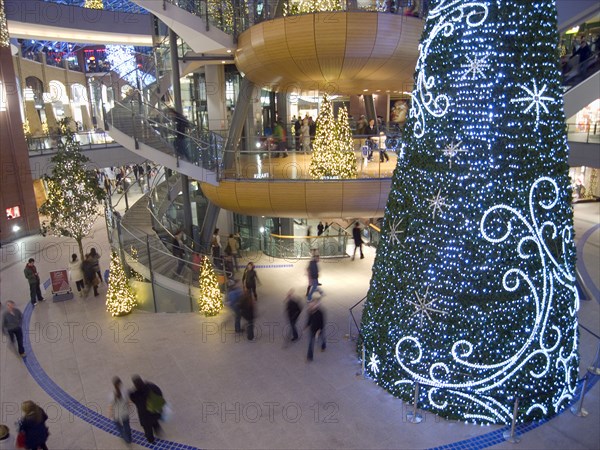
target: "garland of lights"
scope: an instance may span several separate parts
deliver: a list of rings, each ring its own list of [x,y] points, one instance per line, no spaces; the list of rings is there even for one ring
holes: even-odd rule
[[[9,47],[10,43],[10,38],[8,30],[6,17],[4,5],[4,0],[0,0],[0,48],[4,48]]]

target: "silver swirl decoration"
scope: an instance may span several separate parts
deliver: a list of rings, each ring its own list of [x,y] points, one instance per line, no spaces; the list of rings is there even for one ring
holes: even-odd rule
[[[574,396],[574,385],[569,367],[576,357],[576,325],[571,329],[561,329],[548,320],[556,299],[555,294],[557,284],[565,286],[575,299],[575,306],[569,310],[572,316],[576,314],[578,303],[574,277],[570,272],[566,261],[559,261],[549,248],[546,237],[553,241],[562,240],[562,248],[566,249],[572,236],[570,224],[559,230],[556,223],[540,219],[537,214],[540,209],[549,212],[559,204],[559,190],[555,181],[548,177],[541,177],[534,182],[529,193],[529,218],[511,206],[502,204],[491,207],[483,215],[480,222],[480,232],[483,239],[495,245],[513,238],[517,243],[517,255],[522,260],[536,258],[538,262],[530,274],[517,267],[508,269],[502,276],[502,287],[507,292],[524,292],[516,299],[535,307],[529,317],[523,317],[523,330],[528,334],[518,348],[498,362],[487,364],[481,362],[483,356],[477,352],[478,344],[465,339],[460,339],[451,345],[449,354],[444,358],[443,350],[436,349],[436,356],[430,354],[417,337],[408,335],[401,338],[396,345],[395,354],[397,362],[413,381],[435,389],[443,389],[452,394],[485,406],[485,415],[505,422],[511,413],[486,393],[501,386],[516,375],[529,362],[535,360],[536,368],[527,373],[534,378],[541,378],[553,369],[564,375],[564,388],[553,397],[554,407]],[[547,410],[543,404],[534,403],[528,410]],[[570,345],[560,347],[564,333],[569,339]],[[439,400],[431,403],[439,406]]]
[[[419,56],[416,67],[417,77],[414,90],[410,95],[412,100],[409,116],[415,119],[414,128],[414,136],[418,138],[424,136],[426,129],[426,113],[436,118],[443,117],[447,112],[450,106],[450,98],[444,94],[436,95],[433,91],[436,85],[436,77],[427,75],[428,70],[427,63],[431,46],[439,36],[449,37],[454,33],[455,25],[464,19],[468,27],[477,27],[483,24],[488,16],[488,6],[484,3],[474,1],[470,2],[461,0],[449,0],[441,2],[429,12],[427,21],[436,21],[426,38],[419,46]]]

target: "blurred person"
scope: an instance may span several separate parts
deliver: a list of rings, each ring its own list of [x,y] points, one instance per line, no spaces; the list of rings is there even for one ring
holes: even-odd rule
[[[21,311],[17,308],[12,300],[9,300],[6,305],[7,310],[4,313],[2,319],[2,330],[3,334],[8,335],[13,345],[16,338],[18,352],[21,357],[25,357],[25,352],[23,344],[22,318],[23,316]]]
[[[290,289],[287,294],[285,298],[285,306],[288,319],[291,330],[291,342],[297,341],[299,336],[296,325],[298,319],[301,313],[302,309],[298,297],[294,295],[294,289]]]
[[[318,261],[319,263],[319,255],[314,254],[309,264],[307,269],[309,286],[307,294],[307,301],[311,303],[314,292],[319,292],[324,297],[324,291],[320,288],[320,284],[318,280],[319,274]]]
[[[307,361],[312,361],[313,359],[314,344],[318,333],[321,344],[321,352],[325,351],[326,347],[326,337],[324,332],[325,318],[323,311],[321,309],[321,301],[317,300],[308,305],[308,316],[307,323],[305,328],[309,328],[310,332],[310,336],[307,354]]]
[[[48,450],[46,443],[49,436],[49,432],[46,423],[48,416],[42,408],[29,399],[28,401],[23,402],[21,407],[23,414],[19,422],[19,433],[23,432],[25,435],[25,448],[33,450],[41,449],[42,450]]]
[[[76,287],[81,297],[83,294],[84,286],[84,276],[83,272],[81,268],[81,262],[78,258],[77,254],[73,252],[71,261],[69,263],[69,270],[70,274],[71,282],[75,282]]]
[[[122,439],[128,444],[132,442],[132,437],[130,424],[129,407],[129,400],[123,396],[121,388],[123,383],[119,377],[115,376],[112,381],[113,386],[113,390],[111,402],[109,406],[109,415],[113,420],[116,427]]]
[[[164,406],[164,400],[162,392],[158,386],[150,382],[146,382],[138,375],[133,375],[132,378],[134,389],[129,392],[129,397],[136,407],[138,414],[140,425],[143,427],[146,439],[150,444],[155,442],[154,432],[160,433],[161,429],[159,422],[162,413],[157,412],[159,402],[158,397],[162,400],[162,405]]]

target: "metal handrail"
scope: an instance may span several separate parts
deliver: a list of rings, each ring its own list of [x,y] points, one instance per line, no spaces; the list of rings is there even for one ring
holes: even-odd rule
[[[349,308],[350,320],[351,318],[352,322],[349,322],[349,337],[351,340],[355,340],[354,339],[352,332],[352,323],[353,323],[357,331],[358,332],[357,337],[362,336],[361,332],[360,327],[354,315],[354,309],[362,303],[367,299],[367,296],[365,296]]]

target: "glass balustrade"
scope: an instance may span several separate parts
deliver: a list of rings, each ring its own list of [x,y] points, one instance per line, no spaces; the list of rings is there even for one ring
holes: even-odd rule
[[[75,139],[80,143],[82,151],[108,147],[117,145],[110,135],[103,131],[90,131],[86,132],[80,132],[75,134]],[[26,138],[30,156],[35,156],[45,154],[57,153],[59,139],[64,139],[60,136],[56,135],[43,135],[45,136],[29,137]]]

